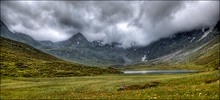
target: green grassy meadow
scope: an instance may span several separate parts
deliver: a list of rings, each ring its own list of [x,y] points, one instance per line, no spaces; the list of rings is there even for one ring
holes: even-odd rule
[[[209,72],[205,72],[190,74],[140,74],[132,75],[114,74],[94,76],[86,76],[66,77],[44,78],[36,78],[14,77],[1,77],[1,99],[219,99],[219,71],[211,71]],[[143,84],[154,81],[159,82],[159,85],[155,87],[150,87],[142,89],[130,90],[123,90],[119,91],[118,89],[122,86],[126,86],[139,85]]]

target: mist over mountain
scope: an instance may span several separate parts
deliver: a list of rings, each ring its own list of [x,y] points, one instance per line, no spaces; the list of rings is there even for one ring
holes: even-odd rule
[[[15,1],[1,1],[1,19],[6,25],[8,29],[14,33],[21,33],[26,34],[32,37],[36,40],[42,41],[43,40],[56,42],[67,41],[74,35],[80,32],[89,42],[95,41],[99,41],[103,45],[107,44],[111,45],[116,43],[118,47],[129,48],[140,46],[144,47],[163,38],[166,38],[173,35],[177,33],[183,33],[189,31],[199,30],[205,28],[214,27],[219,19],[219,1],[143,1],[139,2],[135,1],[105,1],[101,2],[97,1],[89,1],[87,2],[81,1]]]

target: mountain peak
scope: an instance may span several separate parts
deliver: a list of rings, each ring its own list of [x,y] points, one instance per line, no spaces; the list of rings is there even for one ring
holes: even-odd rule
[[[81,41],[86,40],[87,42],[87,40],[82,33],[80,33],[80,32],[72,36],[69,40],[72,40],[77,41],[75,40]]]
[[[83,34],[79,32],[79,33],[76,34],[71,37],[71,38],[67,40],[67,42],[72,43],[77,43],[75,44],[84,43],[88,43],[88,41],[84,36]]]
[[[76,36],[83,36],[83,34],[79,32],[76,34],[74,35]]]

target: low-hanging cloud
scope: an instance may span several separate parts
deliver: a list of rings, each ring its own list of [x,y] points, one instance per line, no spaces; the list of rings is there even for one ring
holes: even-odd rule
[[[80,32],[84,34],[86,38],[90,41],[99,40],[103,41],[103,44],[117,42],[122,43],[121,47],[142,46],[148,45],[148,44],[161,38],[169,36],[178,32],[187,31],[201,28],[206,27],[210,27],[215,25],[219,19],[219,1],[150,1],[52,1],[1,1],[1,19],[8,27],[11,31],[15,32],[19,32],[27,34],[38,40],[50,40],[55,42],[65,40],[69,38],[74,34]]]

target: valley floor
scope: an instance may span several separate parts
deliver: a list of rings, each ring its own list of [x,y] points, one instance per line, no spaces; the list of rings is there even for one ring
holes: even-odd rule
[[[212,71],[210,72],[205,72],[190,74],[162,74],[158,75],[152,74],[127,75],[120,74],[120,75],[115,74],[113,75],[88,76],[78,77],[70,77],[48,78],[38,78],[8,77],[1,77],[1,99],[75,99],[121,99],[219,99],[219,71]],[[144,84],[150,82],[155,82],[159,82],[159,85],[155,87],[149,87],[144,89],[132,90],[123,90],[119,91],[118,89],[123,86],[135,85],[139,85]]]

